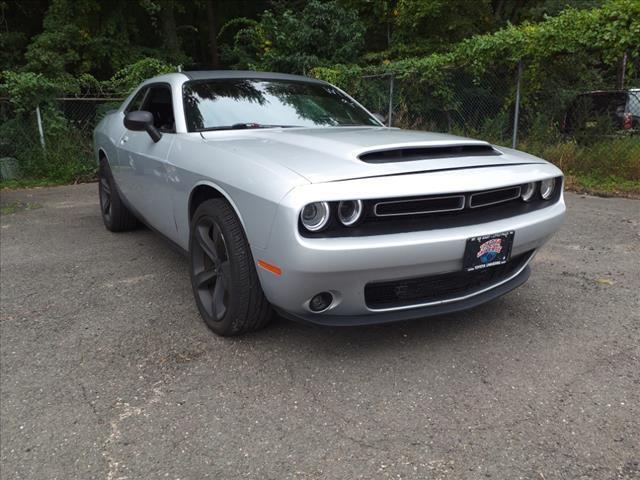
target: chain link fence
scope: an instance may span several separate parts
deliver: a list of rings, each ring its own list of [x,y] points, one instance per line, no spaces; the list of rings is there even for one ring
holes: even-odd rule
[[[580,77],[573,73],[572,59],[568,57],[544,75],[522,64],[511,68],[503,67],[479,74],[463,69],[445,71],[446,81],[435,87],[417,76],[395,77],[388,75],[363,77],[353,95],[371,111],[382,115],[389,125],[410,129],[442,132],[483,139],[499,145],[515,147],[550,160],[569,171],[590,172],[638,180],[640,174],[640,77],[627,79],[631,88],[615,90],[616,79],[594,75]],[[46,172],[51,177],[51,164],[59,165],[57,174],[66,181],[79,181],[92,178],[96,168],[91,149],[92,131],[104,114],[121,103],[122,98],[108,97],[60,97],[31,111],[15,112],[7,99],[0,99],[0,175],[3,180],[19,177],[38,178]]]
[[[510,69],[503,66],[480,74],[460,68],[445,72],[445,81],[436,86],[415,75],[396,77],[385,75],[361,77],[355,97],[371,111],[380,114],[388,126],[447,133],[486,140],[498,145],[517,148],[550,160],[567,171],[582,175],[640,180],[640,76],[627,78],[627,88],[616,90],[616,74],[605,75],[576,68],[579,60],[569,57],[556,61],[555,67],[542,72],[521,62]]]
[[[38,106],[32,110],[16,111],[8,98],[0,99],[0,179],[5,181],[17,178],[53,178],[63,182],[87,181],[93,179],[96,166],[92,151],[92,131],[105,113],[112,109],[117,108],[123,99],[111,97],[62,97]]]
[[[91,97],[85,98],[64,97],[55,99],[55,105],[57,109],[69,123],[74,128],[78,130],[84,136],[91,138],[93,130],[102,117],[109,111],[119,107],[124,98],[114,97]]]
[[[365,82],[357,98],[368,109],[381,115],[388,126],[482,137],[498,143],[509,144],[520,134],[526,137],[540,129],[556,128],[558,134],[580,134],[582,130],[599,126],[601,135],[625,134],[632,135],[640,133],[640,80],[636,88],[614,90],[615,79],[593,83],[573,83],[565,87],[535,91],[525,88],[528,81],[536,82],[529,78],[526,66],[505,71],[493,71],[477,76],[460,69],[450,72],[446,91],[432,91],[416,77],[395,78],[390,75],[374,75],[361,77]]]

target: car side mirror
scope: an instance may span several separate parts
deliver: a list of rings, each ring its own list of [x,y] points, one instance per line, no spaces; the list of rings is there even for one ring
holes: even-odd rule
[[[125,114],[124,125],[128,130],[137,131],[146,131],[154,142],[158,142],[161,139],[162,135],[154,125],[154,119],[152,113],[145,111],[131,111]]]

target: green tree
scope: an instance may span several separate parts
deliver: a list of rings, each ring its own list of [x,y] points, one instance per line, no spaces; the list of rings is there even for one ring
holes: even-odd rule
[[[366,30],[365,35],[365,39],[368,52],[376,52],[391,49],[395,26],[395,18],[397,14],[397,8],[398,0],[340,0],[340,2],[345,8],[357,11],[359,17],[365,26]]]
[[[162,59],[169,57],[154,37],[148,11],[143,8],[139,3],[128,0],[112,0],[108,2],[100,2],[93,0],[51,0],[43,20],[43,31],[34,37],[27,49],[25,70],[42,73],[51,78],[74,77],[83,74],[89,74],[101,79],[109,78],[116,71],[137,60],[146,56],[155,56]]]
[[[475,34],[483,33],[489,30],[493,20],[490,2],[486,0],[478,0],[470,2],[466,0],[399,0],[395,16],[396,32],[394,39],[395,46],[409,46],[429,53],[447,48],[451,43]]]
[[[346,9],[335,1],[325,2],[310,0],[299,13],[279,5],[276,10],[263,12],[259,22],[253,22],[238,31],[234,37],[233,45],[224,52],[226,60],[238,67],[300,73],[304,73],[317,66],[338,63],[349,63],[357,61],[364,46],[364,26],[358,17],[356,11]]]

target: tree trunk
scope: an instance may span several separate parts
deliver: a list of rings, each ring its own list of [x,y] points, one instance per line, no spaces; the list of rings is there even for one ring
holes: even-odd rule
[[[616,79],[616,90],[623,90],[624,88],[626,69],[628,56],[626,52],[625,52],[622,58],[619,60],[618,65]]]
[[[178,36],[174,12],[174,4],[173,0],[165,0],[161,2],[160,17],[164,46],[170,57],[174,60],[180,56],[180,44]]]
[[[216,14],[217,0],[207,0],[207,13],[210,56],[210,60],[212,68],[219,68],[219,61],[217,40],[218,26],[218,18]]]

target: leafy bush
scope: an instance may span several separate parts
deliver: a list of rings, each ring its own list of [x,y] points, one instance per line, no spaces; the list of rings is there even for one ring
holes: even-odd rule
[[[178,67],[154,58],[145,58],[125,67],[114,74],[112,78],[104,83],[110,91],[122,94],[127,94],[143,81],[154,76],[177,71]]]
[[[94,177],[95,169],[95,163],[93,159],[91,144],[83,133],[72,125],[52,106],[44,106],[41,111],[45,134],[45,148],[41,145],[34,112],[25,112],[20,115],[6,121],[0,125],[0,157],[16,158],[18,162],[18,179],[47,179],[54,183],[71,183],[81,180],[88,180]]]
[[[587,174],[605,178],[611,176],[622,178],[635,181],[640,181],[640,140],[633,137],[612,139],[604,139],[586,146],[578,144],[575,140],[569,140],[550,145],[546,144],[524,142],[522,148],[552,162],[567,173],[574,174]]]
[[[52,80],[39,73],[3,71],[0,83],[0,95],[8,97],[10,108],[3,107],[3,120],[0,125],[0,157],[16,158],[18,165],[18,180],[46,179],[54,183],[68,183],[94,178],[96,165],[93,156],[90,136],[93,125],[88,125],[83,130],[76,127],[58,108],[55,98],[63,93],[67,95],[124,95],[145,79],[159,74],[176,71],[177,67],[153,58],[144,58],[118,71],[111,79],[100,82],[87,73],[72,79],[65,76]],[[36,107],[40,107],[42,123],[45,134],[45,149],[41,144],[35,113]],[[108,110],[117,107],[118,103],[106,103],[96,108],[95,122]]]
[[[545,112],[549,121],[557,121],[575,94],[590,88],[602,88],[607,86],[605,78],[610,78],[623,54],[628,53],[628,78],[640,78],[640,72],[636,71],[640,61],[638,42],[640,35],[640,3],[636,0],[610,0],[601,7],[587,10],[566,9],[554,17],[548,17],[542,22],[510,25],[493,33],[474,36],[453,45],[450,50],[419,57],[410,57],[383,61],[371,66],[359,67],[342,64],[312,69],[310,73],[315,77],[335,82],[346,88],[358,98],[364,98],[367,93],[359,90],[358,76],[389,74],[404,82],[406,89],[399,83],[398,98],[400,103],[409,98],[415,108],[428,103],[427,97],[440,101],[443,111],[457,110],[454,83],[461,75],[468,76],[479,85],[486,84],[485,75],[513,79],[518,61],[524,62],[525,72],[522,88],[522,106],[524,111]],[[500,92],[503,97],[512,97],[511,87]],[[418,110],[413,116],[420,116],[424,113]]]
[[[59,86],[42,74],[30,72],[20,72],[4,71],[0,77],[0,95],[7,96],[14,109],[17,114],[33,111],[37,106],[51,101],[59,91]]]

